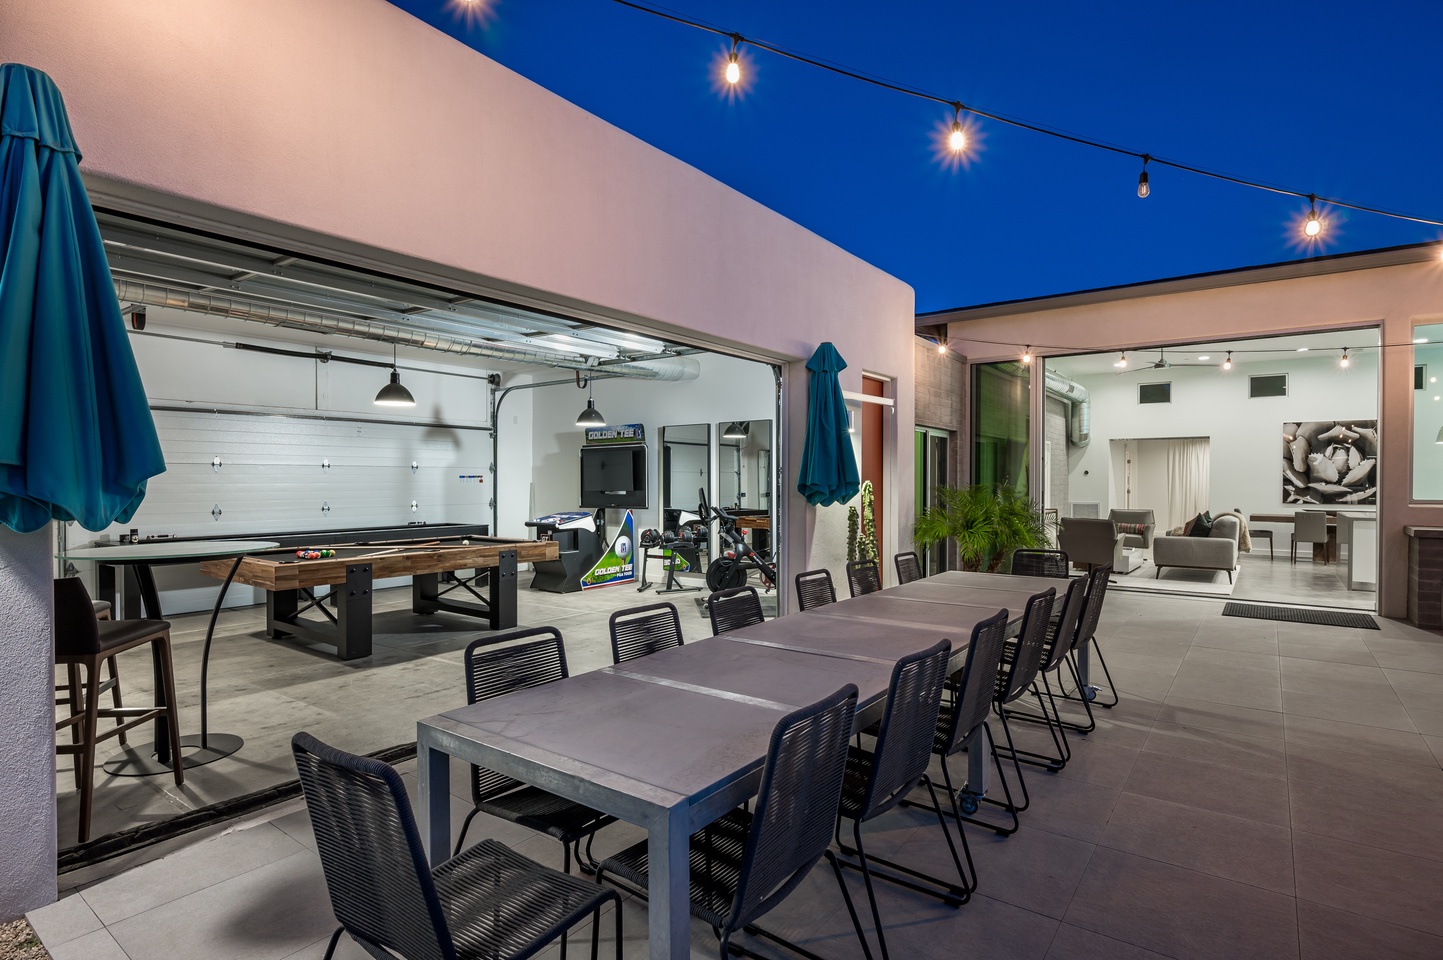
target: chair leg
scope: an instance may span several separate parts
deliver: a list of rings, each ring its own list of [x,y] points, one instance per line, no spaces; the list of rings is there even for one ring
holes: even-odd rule
[[[93,805],[95,750],[98,727],[98,714],[100,694],[100,663],[97,658],[86,661],[86,678],[85,711],[82,734],[82,749],[79,755],[80,771],[80,803],[78,833],[78,842],[83,843],[90,839],[90,828]]]
[[[833,852],[829,850],[824,854],[832,868],[845,902],[847,909],[866,960],[873,960],[873,956],[867,941],[837,858]]]
[[[480,812],[480,807],[475,807],[465,818],[457,839],[453,852],[453,856],[459,855],[467,832],[475,816]]]
[[[1059,672],[1059,698],[1082,703],[1088,718],[1086,726],[1072,721],[1060,721],[1064,727],[1085,735],[1091,733],[1095,728],[1095,718],[1091,708],[1091,704],[1081,683],[1080,676],[1075,661],[1075,653],[1069,653],[1063,660],[1073,677],[1075,687],[1077,691],[1076,695],[1067,693]]]
[[[72,718],[83,713],[81,673],[79,665],[72,663],[66,665],[69,706],[69,713]],[[81,762],[81,755],[76,753],[72,755],[72,769],[76,790],[82,789]],[[83,732],[81,724],[71,723],[70,728],[72,744],[80,745]]]
[[[174,782],[178,787],[184,784],[184,765],[181,747],[178,703],[175,690],[172,654],[168,631],[165,636],[152,641],[160,646],[162,657],[162,679],[166,709],[169,720],[169,736],[173,761]]]
[[[331,936],[327,949],[322,960],[331,960],[338,943],[340,937],[344,931],[344,927],[338,927]]]
[[[1014,759],[1030,765],[1042,767],[1054,773],[1062,769],[1070,758],[1070,748],[1067,742],[1065,728],[1060,727],[1060,714],[1056,722],[1048,711],[1048,702],[1052,700],[1052,711],[1057,712],[1046,675],[1042,674],[1043,683],[1047,690],[1046,700],[1034,682],[1030,691],[1037,699],[1041,714],[1034,714],[1018,710],[1008,712],[1010,717],[1036,723],[1045,723],[1056,747],[1056,756],[1018,749],[1013,751]]]
[[[856,851],[874,923],[874,929],[878,940],[880,953],[883,960],[891,960],[885,940],[884,927],[880,917],[875,891],[872,884],[871,874],[862,843],[860,827],[860,822],[854,822],[854,840],[856,844]]]
[[[1096,642],[1095,638],[1090,638],[1088,642],[1092,645],[1093,656],[1102,669],[1107,682],[1107,686],[1112,698],[1110,702],[1099,699],[1095,701],[1101,707],[1111,709],[1119,703],[1119,695],[1115,684],[1112,679],[1100,644]]]
[[[122,694],[118,672],[117,657],[111,657],[106,660],[111,684],[111,690],[113,707],[118,711],[123,709]],[[128,745],[127,734],[123,729],[117,736],[120,745]],[[123,726],[125,722],[124,717],[116,717],[117,726]]]
[[[615,936],[615,960],[623,960],[623,936],[622,913],[622,902],[619,895],[614,900]]]

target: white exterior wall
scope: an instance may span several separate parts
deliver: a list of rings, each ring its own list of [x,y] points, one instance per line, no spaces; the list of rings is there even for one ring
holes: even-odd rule
[[[975,361],[1015,358],[1015,349],[997,344],[1032,344],[1036,355],[1206,342],[1332,329],[1378,326],[1382,344],[1394,345],[1379,351],[1381,393],[1380,426],[1381,449],[1379,515],[1380,539],[1379,613],[1393,618],[1407,616],[1407,542],[1404,525],[1443,526],[1443,505],[1410,501],[1410,462],[1413,443],[1412,326],[1443,320],[1443,265],[1435,252],[1418,252],[1417,262],[1361,269],[1346,263],[1316,266],[1338,272],[1248,283],[1246,271],[1214,279],[1208,288],[1125,298],[1140,291],[1120,291],[1115,299],[1072,306],[1018,305],[1015,312],[949,323],[951,346]],[[1065,344],[1069,350],[1043,349],[1045,344]]]
[[[60,86],[84,157],[82,168],[97,204],[473,292],[771,358],[787,365],[783,423],[785,563],[791,571],[839,563],[844,552],[845,508],[811,510],[792,491],[802,451],[807,397],[805,361],[819,342],[830,339],[850,362],[842,386],[858,391],[864,369],[893,378],[897,408],[888,439],[887,553],[907,548],[912,509],[912,289],[711,178],[590,115],[380,0],[250,0],[244,3],[96,0],[77,5],[0,0],[0,60],[26,63],[48,72]],[[53,855],[53,835],[14,830],[0,837],[0,863],[32,862]],[[28,644],[27,670],[38,666],[40,649],[12,618],[0,627],[0,650]],[[54,810],[49,782],[12,802],[9,810]],[[50,696],[48,682],[21,697],[29,710]],[[48,747],[26,753],[32,765],[53,766]],[[21,901],[6,900],[0,914],[18,911]]]

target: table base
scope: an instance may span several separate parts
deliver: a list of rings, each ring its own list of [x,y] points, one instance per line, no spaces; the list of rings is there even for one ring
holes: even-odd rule
[[[188,769],[204,765],[234,754],[245,744],[241,736],[219,733],[204,736],[205,742],[202,746],[202,735],[196,734],[181,736],[180,741],[184,754],[182,760],[184,768]],[[156,759],[157,744],[149,743],[137,747],[127,746],[120,755],[104,763],[105,772],[114,776],[149,776],[172,773],[173,769],[172,762]]]

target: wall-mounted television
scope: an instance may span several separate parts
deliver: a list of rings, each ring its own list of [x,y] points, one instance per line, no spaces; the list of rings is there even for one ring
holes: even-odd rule
[[[584,447],[580,450],[581,504],[582,508],[643,508],[647,507],[647,462],[645,445],[631,444]]]

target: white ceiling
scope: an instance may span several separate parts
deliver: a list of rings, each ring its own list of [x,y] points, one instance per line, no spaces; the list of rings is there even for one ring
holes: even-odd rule
[[[1220,366],[1231,349],[1234,366],[1265,364],[1275,369],[1281,361],[1306,358],[1322,353],[1340,358],[1343,347],[1356,354],[1369,352],[1379,345],[1378,330],[1370,329],[1305,334],[1281,337],[1233,340],[1128,351],[1128,370],[1147,369],[1161,358],[1171,365]],[[1116,373],[1119,352],[1111,351],[1046,359],[1048,369],[1069,377]]]

